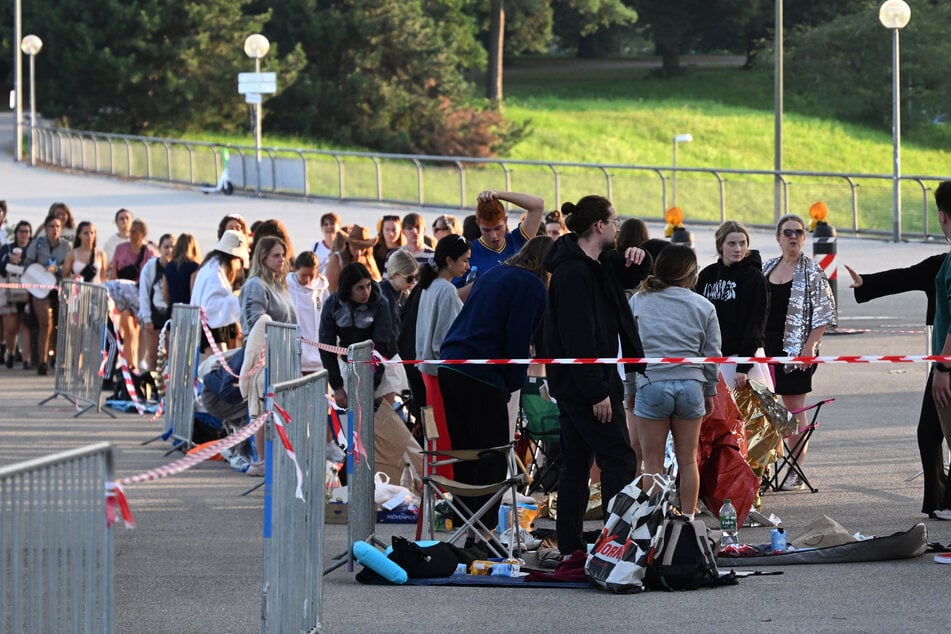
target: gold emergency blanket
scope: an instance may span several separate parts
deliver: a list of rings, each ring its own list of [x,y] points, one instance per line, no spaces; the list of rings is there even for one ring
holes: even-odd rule
[[[796,432],[797,426],[795,419],[791,419],[786,409],[766,386],[751,380],[744,389],[733,391],[737,406],[744,420],[748,449],[746,459],[756,474],[761,475],[767,467],[781,457],[782,447],[781,438]]]

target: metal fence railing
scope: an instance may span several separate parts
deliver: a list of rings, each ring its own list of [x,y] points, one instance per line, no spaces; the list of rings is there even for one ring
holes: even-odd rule
[[[891,235],[893,226],[892,175],[805,171],[783,171],[778,176],[771,170],[705,168],[468,158],[265,147],[260,165],[261,191],[283,195],[464,209],[474,207],[476,193],[484,189],[530,191],[543,197],[553,208],[591,192],[611,198],[619,215],[661,220],[671,201],[672,182],[676,179],[677,204],[685,210],[687,223],[718,223],[728,218],[756,226],[772,225],[777,218],[773,196],[778,183],[781,193],[780,213],[791,211],[805,215],[810,205],[820,199],[828,204],[831,225],[856,234]],[[254,192],[258,177],[254,147],[103,133],[43,126],[36,128],[39,161],[52,165],[115,176],[189,185],[215,184],[226,166],[233,185]],[[930,192],[945,176],[908,175],[902,177],[903,234],[920,236],[941,235],[935,212],[931,213]]]
[[[269,386],[296,378],[301,377],[301,345],[299,328],[296,324],[269,322],[265,328],[266,352],[266,379]]]
[[[86,447],[0,468],[0,632],[111,632],[113,628],[113,542],[106,518],[106,485],[113,480],[113,457],[110,443],[97,443]]]
[[[268,390],[272,396],[267,409],[273,413],[278,405],[288,416],[289,420],[281,419],[301,470],[300,486],[303,499],[296,497],[298,477],[294,464],[281,448],[272,419],[268,425],[268,444],[278,446],[269,452],[270,472],[268,476],[264,523],[264,537],[263,632],[307,632],[320,630],[323,595],[322,580],[323,542],[326,482],[327,372],[321,372],[279,383]]]
[[[200,307],[195,305],[175,304],[172,310],[171,322],[169,326],[167,364],[168,368],[163,409],[165,429],[171,431],[171,438],[175,447],[182,447],[187,450],[192,446],[196,393],[196,385],[199,351],[201,342]]]
[[[62,280],[59,293],[58,331],[56,341],[56,359],[53,395],[42,403],[61,395],[77,405],[76,417],[93,408],[101,412],[102,379],[99,375],[100,366],[104,364],[103,351],[107,352],[105,363],[108,367],[114,346],[107,346],[107,325],[109,320],[108,293],[102,286],[69,280]]]

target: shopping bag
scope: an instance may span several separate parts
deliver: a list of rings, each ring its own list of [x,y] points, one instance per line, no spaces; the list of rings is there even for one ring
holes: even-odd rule
[[[609,502],[609,517],[585,563],[586,578],[600,589],[615,593],[635,593],[645,590],[644,581],[650,552],[660,539],[672,484],[670,479],[660,474],[643,474],[629,484]],[[647,493],[641,489],[641,484],[650,481],[652,485]]]

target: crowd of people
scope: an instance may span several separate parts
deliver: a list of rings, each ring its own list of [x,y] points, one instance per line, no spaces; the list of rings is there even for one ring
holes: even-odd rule
[[[836,302],[823,271],[803,252],[808,233],[802,217],[784,215],[774,229],[779,256],[763,261],[742,224],[728,220],[715,232],[717,262],[701,269],[692,248],[650,238],[645,223],[633,217],[622,222],[609,200],[592,195],[547,212],[542,198],[525,193],[485,191],[478,194],[476,213],[462,221],[444,213],[428,225],[421,214],[383,215],[373,228],[344,223],[337,213],[324,213],[314,240],[298,253],[280,219],[249,223],[236,213],[220,219],[215,247],[202,257],[195,238],[186,233],[149,239],[147,224],[124,208],[115,213],[115,229],[100,247],[96,226],[87,221],[76,222],[67,204],[55,202],[40,225],[6,222],[7,206],[0,201],[0,278],[6,282],[73,279],[106,286],[119,312],[118,328],[130,366],[142,372],[155,372],[158,337],[176,302],[202,305],[212,341],[202,334],[202,349],[238,350],[261,317],[300,325],[303,373],[327,369],[332,397],[341,408],[348,405],[341,357],[312,343],[343,347],[369,339],[384,357],[423,361],[475,358],[571,357],[809,356],[818,354],[824,332],[836,323]],[[560,473],[557,530],[560,551],[566,556],[584,546],[581,520],[587,507],[591,469],[599,469],[603,499],[608,500],[640,472],[662,471],[669,432],[680,472],[679,504],[685,516],[697,512],[699,481],[696,460],[700,425],[722,380],[739,389],[753,379],[770,385],[791,411],[802,408],[817,366],[799,363],[785,366],[661,364],[621,367],[593,365],[549,365],[546,380],[560,411],[562,469]],[[513,438],[519,391],[527,378],[525,365],[377,365],[373,379],[376,401],[392,404],[399,395],[411,394],[411,411],[432,405],[442,446],[464,449],[498,445]],[[0,293],[3,364],[46,375],[54,362],[57,290],[9,288]],[[929,382],[922,416],[939,445],[951,400],[943,365]],[[927,475],[926,513],[951,516],[943,474]],[[505,464],[491,461],[457,471],[455,477],[475,485],[504,478]],[[851,272],[859,301],[904,288],[872,294],[873,277]],[[933,292],[940,259],[920,275],[920,289]],[[951,197],[946,187],[938,202],[944,227]],[[943,332],[935,334],[935,351],[949,350]],[[505,205],[522,210],[512,230]],[[942,471],[931,441],[921,448]],[[941,301],[936,326],[947,322]],[[247,473],[262,475],[259,462]],[[793,477],[786,487],[801,486]]]

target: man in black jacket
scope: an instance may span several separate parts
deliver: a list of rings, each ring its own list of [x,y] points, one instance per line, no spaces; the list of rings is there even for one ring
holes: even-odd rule
[[[574,233],[560,237],[544,262],[551,276],[543,340],[544,356],[555,358],[616,358],[619,343],[624,357],[642,357],[643,353],[635,322],[623,292],[624,288],[634,288],[650,271],[651,260],[644,250],[629,247],[622,255],[614,249],[617,230],[617,216],[609,200],[599,196],[586,196],[576,204],[566,203],[562,208],[568,228]],[[594,457],[601,470],[603,513],[607,516],[608,501],[634,478],[636,457],[630,443],[623,410],[623,386],[615,364],[580,364],[576,365],[550,365],[547,370],[551,394],[557,399],[560,412],[562,467],[558,487],[557,532],[560,552],[564,556],[585,548],[582,531],[582,519],[588,500],[588,474]],[[643,366],[627,369],[643,371]]]

